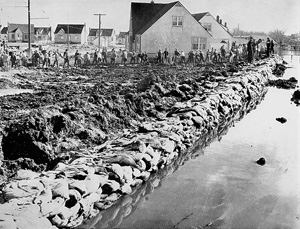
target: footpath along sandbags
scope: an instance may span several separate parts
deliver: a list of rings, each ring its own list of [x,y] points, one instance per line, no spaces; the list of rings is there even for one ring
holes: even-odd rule
[[[147,122],[140,123],[137,130],[127,130],[99,146],[87,149],[84,153],[73,151],[74,157],[64,163],[58,163],[56,167],[50,171],[39,173],[35,176],[22,177],[18,180],[7,183],[2,190],[3,196],[8,202],[2,206],[9,207],[11,205],[13,209],[8,218],[2,211],[3,226],[19,216],[19,212],[15,205],[26,203],[27,207],[34,206],[33,214],[37,219],[49,219],[52,224],[58,227],[75,227],[79,225],[86,219],[96,216],[99,211],[111,207],[120,197],[133,192],[134,187],[138,186],[149,179],[150,175],[170,164],[190,148],[199,138],[228,120],[232,119],[242,109],[245,104],[258,100],[263,92],[265,84],[272,70],[262,65],[258,67],[255,72],[249,71],[217,83],[203,94],[194,96],[189,100],[182,102],[176,102],[171,111],[158,121],[155,117]],[[182,84],[181,90],[190,90],[188,86]]]

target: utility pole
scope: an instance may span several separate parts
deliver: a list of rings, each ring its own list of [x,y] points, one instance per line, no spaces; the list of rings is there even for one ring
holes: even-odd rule
[[[28,45],[29,57],[31,57],[31,29],[30,14],[30,0],[28,0]]]
[[[69,24],[67,24],[67,45],[69,51]]]
[[[101,16],[105,16],[107,14],[95,14],[93,15],[98,15],[99,19],[99,24],[98,39],[98,48],[99,50],[97,51],[100,51],[100,44],[101,30]]]

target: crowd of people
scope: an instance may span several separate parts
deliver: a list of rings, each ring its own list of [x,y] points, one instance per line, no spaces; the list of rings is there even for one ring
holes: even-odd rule
[[[156,63],[167,64],[197,64],[206,63],[213,62],[211,63],[224,62],[230,62],[246,60],[251,64],[255,59],[267,57],[274,53],[274,41],[267,37],[266,46],[261,44],[262,40],[260,38],[256,41],[251,36],[247,44],[241,44],[237,45],[236,42],[233,42],[230,49],[228,51],[223,44],[218,51],[215,47],[204,51],[200,49],[198,50],[192,50],[186,55],[182,49],[180,53],[176,48],[171,59],[170,56],[171,56],[167,49],[167,47],[163,52],[159,49],[155,59]]]
[[[207,49],[206,51],[200,50],[192,50],[186,54],[183,50],[175,49],[174,53],[170,54],[167,48],[164,51],[158,50],[157,54],[153,61],[159,64],[192,64],[192,65],[204,63],[231,62],[243,60],[247,60],[250,64],[257,58],[269,57],[271,53],[274,54],[274,42],[267,37],[266,45],[261,44],[262,40],[258,39],[256,42],[251,36],[247,44],[241,44],[237,45],[234,41],[228,51],[223,44],[219,50],[215,48]],[[35,50],[30,59],[29,59],[26,51],[9,51],[2,45],[0,52],[0,66],[5,69],[14,68],[18,66],[28,66],[29,64],[34,67],[40,67],[44,68],[53,67],[59,67],[62,59],[63,61],[62,67],[70,67],[70,58],[69,51],[67,48],[63,53],[58,50]],[[101,50],[96,49],[93,51],[89,51],[82,53],[76,50],[75,54],[70,57],[74,58],[74,67],[92,66],[107,65],[107,64],[114,65],[118,63],[125,65],[130,64],[148,64],[149,60],[147,52],[136,53],[135,51],[128,53],[126,49],[120,49],[117,51],[113,48],[109,53],[105,47]]]

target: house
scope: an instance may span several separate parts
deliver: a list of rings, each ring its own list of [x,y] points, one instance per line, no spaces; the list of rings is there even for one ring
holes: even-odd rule
[[[127,33],[128,35],[128,32],[120,32],[118,36],[117,35],[116,43],[120,45],[125,45],[125,37]]]
[[[38,43],[43,44],[47,43],[51,41],[51,27],[35,27],[34,30],[34,42]]]
[[[111,47],[115,46],[116,42],[116,34],[114,29],[100,29],[101,34],[100,35],[100,46],[103,47]],[[89,44],[92,44],[98,46],[99,29],[91,28],[89,30],[89,34],[87,39]]]
[[[7,42],[8,38],[8,27],[3,27],[1,30],[0,36],[0,40],[6,40]]]
[[[154,3],[153,1],[150,3],[131,3],[131,10],[128,46],[130,51],[134,50],[138,53],[146,51],[149,56],[156,55],[159,49],[163,51],[167,48],[172,55],[176,48],[180,51],[187,53],[191,50],[195,50],[200,49],[205,50],[210,48],[210,44],[211,34],[200,24],[199,24],[186,8],[178,1],[166,4],[160,3]]]
[[[28,36],[28,25],[26,24],[18,24],[8,23],[8,42],[28,42],[29,37]],[[30,28],[31,30],[31,39],[33,42],[34,34],[34,26],[32,23]]]
[[[201,13],[193,14],[194,18],[212,35],[211,44],[212,47],[218,50],[219,50],[222,45],[228,50],[231,46],[231,45],[234,40],[232,34],[230,33],[226,22],[223,24],[222,20],[218,15],[216,20],[209,12],[203,12],[205,13]]]
[[[58,44],[67,44],[69,41],[69,44],[84,44],[86,41],[85,26],[86,28],[85,24],[58,24],[54,32],[54,42]]]

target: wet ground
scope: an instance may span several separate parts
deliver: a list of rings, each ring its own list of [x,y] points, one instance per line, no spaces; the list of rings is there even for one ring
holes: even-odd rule
[[[227,134],[212,143],[204,149],[199,149],[197,154],[202,155],[187,161],[173,173],[172,169],[161,175],[164,180],[158,185],[152,185],[152,191],[146,186],[136,193],[142,193],[142,200],[133,200],[139,203],[132,208],[126,208],[126,200],[99,216],[95,228],[195,228],[242,228],[276,228],[281,229],[286,228],[295,229],[300,227],[300,145],[299,141],[300,119],[300,108],[289,101],[294,90],[287,90],[270,87],[263,101],[240,121],[230,128]],[[287,68],[284,78],[294,77],[300,81],[300,56],[283,56],[287,62],[295,68]],[[260,166],[254,162],[262,156],[266,159],[266,165]],[[275,120],[280,117],[286,118],[287,122],[283,124]],[[110,221],[117,215],[121,215],[116,222]],[[155,183],[161,177],[151,180]]]

